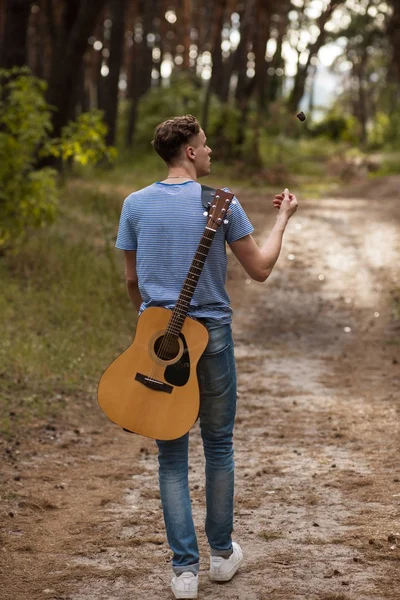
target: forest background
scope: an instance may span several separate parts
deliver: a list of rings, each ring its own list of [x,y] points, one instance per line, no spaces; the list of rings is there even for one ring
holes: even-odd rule
[[[202,529],[205,501],[202,443],[197,425],[191,430],[191,493],[202,558],[200,596],[212,600],[397,600],[400,553],[399,391],[400,387],[400,0],[0,0],[0,600],[160,599],[170,593],[170,554],[164,533],[158,486],[156,448],[153,440],[130,435],[108,421],[95,402],[97,385],[104,368],[132,342],[137,317],[126,292],[122,253],[114,248],[122,202],[130,193],[166,176],[165,166],[150,146],[155,125],[174,115],[192,113],[201,121],[212,149],[212,173],[204,182],[214,187],[227,186],[236,193],[253,224],[255,241],[264,242],[276,218],[272,197],[287,186],[299,197],[299,209],[287,227],[280,259],[265,285],[252,281],[232,255],[228,260],[227,288],[232,304],[239,397],[235,434],[235,536],[243,547],[247,564],[230,585],[216,586],[206,580],[208,545]],[[302,123],[296,116],[301,110],[308,116]]]
[[[287,185],[300,193],[329,193],[334,189],[351,186],[357,179],[374,178],[400,172],[400,2],[372,0],[152,0],[40,0],[1,0],[0,9],[0,307],[2,335],[0,341],[1,431],[11,439],[35,419],[58,413],[69,393],[93,392],[101,368],[130,342],[135,320],[123,285],[122,265],[113,248],[121,203],[128,193],[162,176],[165,170],[150,145],[155,124],[172,115],[192,113],[200,119],[213,151],[213,173],[209,184],[223,182],[271,194]],[[304,124],[295,118],[300,109],[308,115]]]

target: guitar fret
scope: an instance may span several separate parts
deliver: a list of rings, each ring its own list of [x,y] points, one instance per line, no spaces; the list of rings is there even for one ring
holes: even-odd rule
[[[184,299],[179,299],[179,300],[176,306],[176,310],[181,311],[183,315],[184,314],[188,306],[188,302],[183,300]]]
[[[179,323],[181,327],[187,315],[188,306],[184,311],[184,312],[177,314],[173,317],[174,321],[175,323],[175,321]]]
[[[186,317],[186,314],[180,314],[178,318],[177,319],[177,323],[180,323],[182,326],[182,324],[184,321]]]
[[[175,323],[170,327],[169,331],[173,333],[173,335],[179,335],[180,330],[183,324],[184,323],[180,321],[176,323]]]

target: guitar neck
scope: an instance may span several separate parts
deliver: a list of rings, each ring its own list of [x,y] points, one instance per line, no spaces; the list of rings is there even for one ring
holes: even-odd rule
[[[197,249],[196,253],[182,288],[176,305],[167,328],[167,333],[175,336],[179,336],[181,330],[189,309],[190,303],[192,299],[200,276],[210,249],[216,231],[208,227],[206,227]]]

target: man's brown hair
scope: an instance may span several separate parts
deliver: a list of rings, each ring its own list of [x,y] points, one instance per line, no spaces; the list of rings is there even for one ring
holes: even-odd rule
[[[201,128],[199,123],[195,117],[190,114],[169,119],[158,125],[155,129],[152,144],[154,148],[159,155],[167,164],[173,162],[174,158],[178,157],[182,146],[189,143],[192,137],[198,134]]]

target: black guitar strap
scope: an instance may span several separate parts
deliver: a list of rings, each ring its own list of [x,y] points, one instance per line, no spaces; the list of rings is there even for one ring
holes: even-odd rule
[[[217,190],[209,186],[201,185],[201,200],[204,207],[208,210],[208,204],[211,203],[215,195],[216,191]]]

